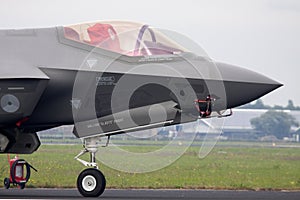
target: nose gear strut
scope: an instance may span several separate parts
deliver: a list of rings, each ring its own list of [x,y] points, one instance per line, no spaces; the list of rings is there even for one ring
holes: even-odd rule
[[[80,193],[85,197],[97,197],[101,195],[104,191],[106,186],[106,180],[104,176],[100,170],[98,170],[98,166],[96,162],[96,156],[95,156],[97,152],[99,147],[103,145],[100,144],[102,138],[98,137],[89,137],[91,138],[87,138],[83,139],[84,145],[84,149],[74,158],[85,166],[91,168],[88,168],[82,171],[79,175],[77,179],[77,187]],[[85,154],[90,152],[90,162],[88,162],[79,158],[81,156]],[[110,139],[109,135],[105,146],[104,147],[108,145]]]

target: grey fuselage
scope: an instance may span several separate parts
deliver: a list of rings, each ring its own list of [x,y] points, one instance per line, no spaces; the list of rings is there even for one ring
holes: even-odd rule
[[[128,111],[136,125],[145,128],[150,128],[149,123],[157,124],[169,121],[168,125],[188,122],[197,120],[199,115],[194,103],[195,99],[205,100],[208,95],[214,95],[216,99],[213,106],[213,111],[219,112],[226,109],[236,107],[252,101],[264,95],[281,86],[282,85],[264,76],[242,68],[220,63],[216,63],[206,58],[198,56],[192,53],[183,53],[179,55],[151,56],[143,56],[131,57],[112,52],[64,38],[62,27],[51,28],[14,30],[0,30],[0,98],[1,102],[0,111],[0,132],[11,140],[15,139],[17,134],[33,133],[58,126],[84,122],[90,123],[96,119],[102,121],[101,131],[92,130],[85,135],[75,132],[80,137],[86,137],[98,134],[115,134],[137,129],[131,126],[122,128],[108,123],[113,119],[117,121],[115,114],[122,116],[118,120],[126,120],[126,113],[121,113]],[[166,109],[166,115],[164,119],[158,119],[151,122],[149,111],[160,112],[153,104]],[[19,102],[15,102],[10,95],[17,98]],[[4,151],[9,153],[9,148]]]

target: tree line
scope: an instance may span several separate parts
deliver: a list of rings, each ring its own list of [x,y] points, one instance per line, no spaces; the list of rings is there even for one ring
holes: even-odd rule
[[[251,119],[250,122],[252,126],[255,130],[258,136],[262,137],[263,136],[268,136],[272,135],[277,137],[278,139],[282,139],[285,137],[290,137],[294,134],[300,134],[299,122],[297,121],[295,117],[288,113],[283,110],[300,110],[300,106],[295,106],[292,100],[288,100],[287,106],[281,106],[277,105],[273,106],[265,105],[261,99],[259,99],[254,103],[250,103],[240,107],[244,109],[264,109],[268,110],[267,112],[258,117]],[[299,128],[297,131],[292,131],[292,127]]]
[[[288,102],[286,106],[275,105],[273,106],[265,105],[263,101],[260,99],[259,99],[253,104],[254,103],[249,103],[238,108],[249,109],[259,109],[276,110],[300,110],[300,106],[295,106],[292,100],[288,100]]]
[[[251,119],[250,123],[254,128],[256,131],[258,136],[267,136],[271,135],[275,136],[279,139],[283,139],[285,137],[291,137],[294,132],[290,131],[292,127],[299,127],[299,123],[295,118],[295,117],[285,112],[281,111],[270,110],[258,117]],[[299,132],[299,128],[298,131],[296,132]]]

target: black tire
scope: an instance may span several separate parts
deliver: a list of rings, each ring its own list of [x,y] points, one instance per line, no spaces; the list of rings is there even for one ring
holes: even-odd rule
[[[77,188],[81,195],[85,197],[97,197],[101,195],[104,191],[106,186],[106,180],[102,172],[97,169],[90,168],[82,171],[79,175],[77,181]]]
[[[19,186],[21,190],[22,188],[22,191],[25,187],[25,183],[20,183]]]
[[[10,179],[9,178],[5,178],[4,181],[4,185],[5,189],[9,189],[10,187]]]

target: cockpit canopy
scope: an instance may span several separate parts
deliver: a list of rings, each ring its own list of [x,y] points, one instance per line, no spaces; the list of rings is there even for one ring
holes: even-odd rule
[[[68,26],[64,26],[64,37],[71,40],[88,45],[125,55],[130,56],[134,56],[157,55],[179,54],[188,51],[171,39],[166,36],[161,32],[148,26],[139,23],[116,21],[103,21],[101,22],[88,23]]]

